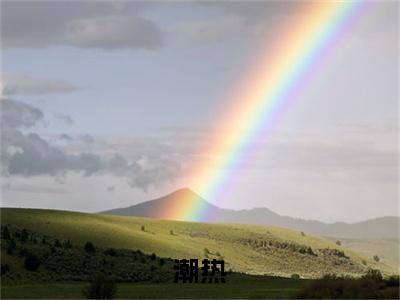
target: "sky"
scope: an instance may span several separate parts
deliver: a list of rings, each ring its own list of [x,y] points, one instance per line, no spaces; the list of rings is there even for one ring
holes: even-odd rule
[[[256,65],[262,48],[266,55],[281,38],[285,26],[297,26],[293,22],[310,2],[247,2],[209,1],[205,2],[71,1],[1,1],[2,173],[2,206],[46,208],[93,212],[131,205],[165,195],[179,188],[188,187],[197,192],[193,170],[197,165],[205,166],[214,172],[221,172],[222,167],[214,163],[218,157],[204,149],[212,149],[211,136],[219,131],[222,136],[231,129],[229,122],[223,122],[221,117],[234,103],[232,96],[239,92],[240,83],[252,81],[250,70]],[[259,151],[244,165],[230,166],[229,193],[224,199],[206,199],[221,207],[236,209],[266,207],[282,215],[332,222],[340,221],[353,222],[389,215],[399,215],[398,162],[399,100],[399,4],[395,1],[372,1],[357,21],[346,32],[302,91],[293,101],[268,135],[258,137]]]

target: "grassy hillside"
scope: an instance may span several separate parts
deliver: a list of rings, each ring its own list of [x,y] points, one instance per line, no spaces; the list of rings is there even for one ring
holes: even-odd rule
[[[365,239],[357,238],[346,238],[324,237],[327,239],[334,242],[337,240],[340,240],[342,245],[347,248],[360,253],[366,256],[372,257],[375,255],[377,255],[383,263],[394,266],[400,269],[400,261],[399,257],[400,249],[400,240],[393,238]]]
[[[184,258],[204,258],[204,248],[209,249],[209,258],[224,257],[228,269],[255,274],[271,274],[281,276],[290,276],[295,273],[299,274],[304,277],[315,277],[328,273],[356,275],[364,274],[368,268],[379,268],[385,273],[392,273],[395,269],[385,264],[375,262],[370,258],[363,257],[347,249],[336,245],[328,241],[290,230],[275,227],[231,224],[211,224],[161,220],[133,217],[126,217],[48,210],[1,208],[1,225],[11,224],[45,234],[71,240],[75,244],[83,244],[88,241],[102,247],[126,248],[134,250],[139,249],[147,254],[155,253],[161,257]]]

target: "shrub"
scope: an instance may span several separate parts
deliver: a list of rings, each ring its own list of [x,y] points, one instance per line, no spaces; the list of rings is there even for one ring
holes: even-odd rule
[[[217,257],[221,257],[220,251],[219,253],[217,250],[216,255]]]
[[[66,249],[72,248],[72,244],[70,240],[68,238],[68,240],[64,242],[64,248],[68,248]]]
[[[380,259],[378,255],[374,255],[373,258],[377,263],[378,261],[379,263]]]
[[[363,259],[362,262],[363,265],[367,265],[367,261]]]
[[[95,252],[96,250],[92,242],[88,241],[84,246],[84,250],[89,254],[91,254]]]
[[[145,226],[143,224],[141,227],[141,231],[145,231]]]
[[[26,270],[32,271],[36,271],[38,268],[40,264],[40,260],[39,259],[35,254],[28,252],[25,257],[24,265]]]
[[[293,279],[300,279],[300,275],[298,274],[292,274],[291,277]]]
[[[363,279],[371,279],[376,282],[381,282],[383,279],[382,275],[380,271],[376,269],[369,269],[366,274],[361,277]]]
[[[156,259],[156,255],[157,254],[153,253],[151,255],[151,260],[155,260]]]
[[[117,289],[116,283],[112,281],[107,278],[102,274],[97,274],[99,275],[95,276],[87,286],[85,286],[82,292],[86,299],[113,299],[115,296]]]
[[[170,230],[170,235],[174,235],[174,231],[172,230]]]
[[[27,241],[28,237],[28,233],[26,229],[24,228],[21,233],[20,239],[22,243],[25,243]]]
[[[301,235],[304,236],[305,236],[305,234],[302,230],[301,232]]]
[[[342,241],[338,240],[336,241],[336,245],[341,246],[341,242]]]
[[[1,264],[1,272],[0,274],[3,275],[4,275],[10,271],[9,265],[7,264]]]
[[[204,248],[204,255],[207,259],[209,256],[210,250],[209,252],[208,248]]]
[[[399,287],[399,276],[394,275],[389,277],[384,280],[387,286],[392,287]]]
[[[104,254],[110,256],[114,256],[112,257],[116,256],[117,253],[116,252],[113,248],[108,248],[110,249],[106,249],[104,252]]]
[[[61,244],[59,240],[57,239],[56,238],[54,245],[56,247],[61,247]]]

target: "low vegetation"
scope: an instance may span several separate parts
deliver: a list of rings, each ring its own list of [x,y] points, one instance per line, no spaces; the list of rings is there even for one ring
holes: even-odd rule
[[[139,250],[134,251],[126,249],[105,248],[94,245],[90,240],[83,245],[75,245],[69,240],[64,240],[8,224],[1,229],[9,235],[2,235],[1,246],[2,251],[1,272],[3,282],[22,281],[48,282],[67,281],[85,281],[92,280],[92,274],[103,273],[114,282],[170,282],[173,277],[173,260],[157,257],[154,253],[150,255],[144,253]],[[9,247],[13,245],[13,250],[11,254],[3,251]],[[92,282],[96,283],[100,277]]]
[[[29,243],[34,248],[45,243],[52,258],[58,255],[73,256],[75,251],[79,251],[79,257],[86,257],[90,266],[90,256],[94,261],[106,255],[106,260],[114,256],[103,254],[108,249],[114,255],[124,255],[141,259],[138,251],[150,257],[152,253],[156,253],[157,257],[172,258],[194,258],[225,259],[225,269],[253,274],[264,274],[289,277],[293,274],[298,274],[303,278],[317,278],[328,273],[339,275],[361,276],[370,268],[379,269],[385,274],[394,274],[396,270],[370,257],[365,257],[333,243],[308,235],[303,235],[296,231],[269,226],[242,225],[236,224],[212,224],[161,220],[132,217],[127,217],[46,210],[1,208],[3,227],[16,228],[19,232],[8,232],[14,237],[3,245],[2,262],[13,265],[15,260],[9,257],[18,254],[24,243]],[[45,264],[41,262],[39,269],[44,268]]]
[[[337,298],[344,299],[350,298],[357,299],[399,299],[399,276],[394,276],[384,279],[379,270],[370,269],[365,275],[360,278],[342,277],[338,277],[334,275],[325,275],[323,278],[310,281],[299,291],[296,297],[302,299],[318,298],[329,299]]]

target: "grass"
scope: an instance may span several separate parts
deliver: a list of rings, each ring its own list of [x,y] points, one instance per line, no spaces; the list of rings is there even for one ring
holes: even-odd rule
[[[358,252],[363,255],[369,257],[373,257],[374,255],[378,255],[382,262],[396,267],[400,271],[400,259],[399,255],[400,251],[400,240],[392,238],[352,238],[339,238],[341,242],[343,246],[354,251]],[[338,238],[327,237],[325,238],[329,240],[335,242]]]
[[[303,280],[296,280],[281,278],[251,278],[239,279],[235,280],[230,280],[225,284],[158,284],[136,283],[122,283],[118,284],[116,298],[135,298],[139,299],[150,298],[189,298],[206,298],[213,299],[224,298],[237,299],[260,298],[293,298],[303,284]],[[64,299],[68,298],[75,299],[83,298],[81,291],[84,286],[83,283],[48,283],[44,284],[7,285],[2,287],[1,298],[41,298]]]
[[[204,258],[204,247],[210,250],[209,258],[217,258],[216,253],[219,252],[227,264],[227,269],[254,274],[267,274],[290,277],[294,272],[305,278],[319,277],[324,274],[329,273],[357,276],[364,274],[369,267],[379,269],[388,274],[394,273],[395,269],[382,263],[374,262],[372,258],[362,256],[352,251],[325,240],[295,231],[276,227],[232,224],[215,224],[160,220],[134,217],[126,217],[50,210],[1,208],[1,224],[12,224],[45,234],[63,239],[69,239],[75,244],[83,244],[89,240],[97,246],[106,247],[123,248],[135,250],[139,249],[147,254],[156,253],[159,257],[186,258]],[[281,247],[270,247],[260,246],[259,241],[270,241],[284,245],[292,244],[310,247],[318,256],[304,254]],[[337,257],[333,255],[327,256],[322,254],[319,249],[339,249],[344,252],[348,259]],[[367,262],[366,266],[362,263],[363,259]],[[169,234],[172,229],[175,235]]]

